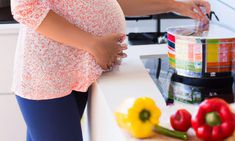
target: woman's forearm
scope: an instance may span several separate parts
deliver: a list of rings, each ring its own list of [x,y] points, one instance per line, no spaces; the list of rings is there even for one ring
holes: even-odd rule
[[[70,46],[76,48],[82,49],[87,51],[90,52],[92,47],[96,41],[96,37],[87,32],[84,31],[74,25],[70,23],[62,17],[51,11],[50,10],[46,17],[40,25],[36,30],[38,32],[47,37],[51,39]]]
[[[174,2],[174,0],[134,0],[134,3],[133,0],[118,0],[118,2],[120,5],[126,17],[127,16],[140,16],[154,14],[163,13],[168,12],[174,10],[172,6],[172,5]]]

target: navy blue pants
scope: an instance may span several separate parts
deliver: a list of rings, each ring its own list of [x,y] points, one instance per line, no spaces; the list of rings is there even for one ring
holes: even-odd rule
[[[17,96],[16,97],[27,127],[27,141],[83,141],[80,121],[84,111],[85,106],[87,101],[88,93],[84,93],[73,91],[70,95],[60,98],[53,99],[47,100],[30,100]]]

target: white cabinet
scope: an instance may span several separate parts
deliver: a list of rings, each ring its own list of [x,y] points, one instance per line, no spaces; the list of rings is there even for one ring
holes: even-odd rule
[[[13,72],[13,63],[17,39],[18,37],[19,24],[0,24],[0,141],[25,141],[26,130],[25,125],[15,98],[10,89],[11,88]]]
[[[0,95],[0,141],[25,141],[26,132],[26,128],[21,114],[14,95]]]
[[[18,36],[19,26],[18,24],[0,24],[0,95],[3,94],[11,93],[11,88],[13,72],[13,63],[16,45]]]

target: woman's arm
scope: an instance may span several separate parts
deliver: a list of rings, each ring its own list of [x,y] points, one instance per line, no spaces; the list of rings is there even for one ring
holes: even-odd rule
[[[26,25],[26,26],[35,30],[39,33],[51,39],[69,46],[76,48],[82,49],[92,54],[97,62],[102,68],[107,69],[112,63],[116,61],[118,55],[123,52],[121,51],[127,47],[120,47],[120,42],[122,42],[123,34],[112,34],[101,37],[94,36],[89,33],[82,30],[74,25],[70,23],[64,18],[60,16],[54,12],[50,10],[50,5],[49,1],[45,0],[44,1],[38,0],[12,0],[12,13],[15,19],[20,23]]]
[[[122,50],[126,49],[126,46],[120,47],[119,43],[123,41],[124,35],[122,34],[112,34],[101,37],[94,36],[89,33],[82,30],[74,25],[70,23],[62,17],[58,15],[52,11],[50,11],[46,17],[36,30],[38,32],[46,36],[47,37],[59,42],[70,46],[73,47],[85,50],[92,54],[95,58],[98,64],[104,69],[108,69],[113,64],[120,53],[122,54]],[[126,57],[124,56],[119,56],[120,57]]]
[[[62,17],[58,15],[52,11],[49,11],[47,15],[40,25],[38,26],[36,30],[37,32],[42,34],[51,39],[59,42],[72,47],[82,49],[87,51],[92,52],[93,47],[96,46],[98,37],[92,35],[89,33],[82,30],[74,25],[70,23]]]
[[[53,3],[49,0],[11,0],[11,8],[14,19],[20,23],[25,25],[30,28],[31,28],[44,35],[52,39],[61,43],[63,43],[72,47],[83,49],[89,51],[92,46],[96,43],[97,38],[86,32],[85,32],[71,24],[62,17],[53,12],[50,7]]]
[[[118,0],[119,3],[123,11],[126,16],[139,16],[155,14],[170,12],[176,12],[182,15],[190,17],[196,19],[201,20],[205,20],[206,17],[205,16],[202,12],[199,7],[205,7],[207,13],[211,12],[210,11],[210,5],[207,1],[203,0]]]
[[[118,2],[120,5],[123,11],[126,16],[142,16],[146,15],[162,13],[166,12],[170,12],[172,9],[172,8],[171,4],[173,0],[118,0]]]

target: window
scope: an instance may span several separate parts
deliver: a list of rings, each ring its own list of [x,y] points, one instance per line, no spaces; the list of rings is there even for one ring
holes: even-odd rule
[[[13,23],[15,23],[15,21],[12,16],[10,6],[10,0],[0,0],[0,24]]]

